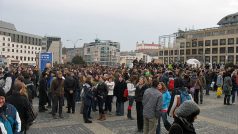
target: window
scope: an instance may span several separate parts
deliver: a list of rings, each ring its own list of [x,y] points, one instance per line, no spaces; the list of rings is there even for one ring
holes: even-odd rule
[[[170,50],[170,55],[173,55],[173,50]]]
[[[87,53],[90,53],[90,48],[87,48]]]
[[[216,39],[217,40],[212,40],[212,44],[213,46],[217,46],[218,44],[218,40]]]
[[[28,57],[28,61],[30,61],[30,57]]]
[[[191,53],[190,54],[190,49],[187,49],[186,51],[186,55],[190,55]]]
[[[28,54],[30,54],[30,51],[28,51]]]
[[[22,50],[20,50],[20,53],[22,53]]]
[[[203,47],[203,41],[198,41],[198,45],[199,47]]]
[[[238,44],[238,38],[236,38],[236,44]]]
[[[26,53],[26,51],[23,52]]]
[[[2,48],[2,51],[5,51],[5,48]]]
[[[165,50],[164,52],[164,56],[165,54],[167,57],[168,53],[168,50]]]
[[[173,55],[178,55],[178,50],[175,50],[174,52],[175,54]]]
[[[5,37],[3,37],[3,41],[5,41]]]
[[[216,57],[218,56],[212,56],[212,63],[217,63],[218,58]]]
[[[32,53],[33,55],[33,50]]]
[[[198,49],[198,54],[203,54],[203,49]]]
[[[205,42],[205,46],[210,46],[211,45],[211,41],[210,40],[206,40]]]
[[[26,49],[26,46],[23,47]]]
[[[23,57],[21,55],[20,59],[21,61]]]
[[[34,58],[32,56],[31,60],[32,62]]]
[[[187,48],[191,47],[191,43],[190,42],[186,42],[186,48]]]
[[[5,43],[3,43],[3,46],[5,46]]]
[[[12,52],[14,52],[14,49],[12,49]]]
[[[212,48],[212,54],[217,54],[218,52],[218,48]]]
[[[37,49],[40,50],[40,48]]]
[[[14,47],[14,44],[12,44],[12,47]]]
[[[220,39],[220,45],[226,45],[226,39]]]
[[[220,56],[220,63],[223,64],[225,63],[225,56]]]
[[[234,47],[228,47],[228,53],[234,53]]]
[[[26,61],[26,57],[24,57],[24,61]]]
[[[20,47],[22,48],[22,44]]]
[[[197,54],[197,49],[192,49],[192,54]]]
[[[185,43],[183,42],[181,43],[180,44],[180,48],[185,48]]]
[[[35,47],[35,50],[37,50],[37,47]]]
[[[10,43],[8,43],[9,48],[10,47]]]
[[[14,56],[11,57],[14,58]]]
[[[210,56],[205,56],[205,61],[206,63],[210,63]]]
[[[10,41],[10,38],[8,38],[8,41]]]
[[[225,53],[226,52],[226,48],[225,47],[221,47],[220,49],[220,53]]]
[[[18,48],[18,45],[15,46]]]
[[[160,51],[159,54],[159,56],[163,56],[163,51]]]
[[[234,61],[234,56],[233,55],[229,55],[228,58],[228,63],[233,63]]]
[[[28,49],[30,49],[30,46],[28,46]]]
[[[18,50],[15,51],[18,53]]]
[[[228,45],[233,45],[234,43],[234,38],[228,38]]]
[[[180,50],[180,55],[184,55],[184,50]]]
[[[197,47],[197,41],[193,41],[192,43],[192,47]]]
[[[16,56],[17,61],[18,60],[18,56]]]
[[[205,54],[210,54],[210,48],[205,48]]]

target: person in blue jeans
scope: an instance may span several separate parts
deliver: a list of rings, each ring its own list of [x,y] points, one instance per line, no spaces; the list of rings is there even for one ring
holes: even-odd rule
[[[171,127],[171,123],[168,121],[167,117],[167,113],[169,105],[171,100],[171,96],[166,87],[164,83],[162,82],[160,82],[158,86],[160,92],[162,93],[163,97],[163,103],[161,113],[160,112],[164,125],[165,128],[168,132],[170,128]],[[156,134],[160,134],[161,130],[160,123],[160,119],[158,119],[158,123],[157,127]]]

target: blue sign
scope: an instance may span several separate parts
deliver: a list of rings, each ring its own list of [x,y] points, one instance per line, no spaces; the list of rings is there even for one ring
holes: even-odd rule
[[[54,66],[53,65],[53,53],[51,52],[42,52],[44,53],[40,53],[39,58],[39,63],[40,71],[43,72],[46,67],[46,65]]]

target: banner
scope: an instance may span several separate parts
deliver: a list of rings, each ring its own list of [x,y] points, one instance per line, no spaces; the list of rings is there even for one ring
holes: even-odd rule
[[[42,52],[44,53],[40,53],[39,59],[39,63],[40,71],[43,72],[46,67],[48,68],[53,67],[53,53],[51,52]]]

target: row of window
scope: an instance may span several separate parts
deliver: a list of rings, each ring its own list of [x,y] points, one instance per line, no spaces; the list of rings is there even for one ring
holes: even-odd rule
[[[20,50],[16,49],[17,50],[13,49],[8,49],[2,48],[2,51],[5,52],[5,51],[8,52],[12,52],[21,53],[25,53],[26,55],[27,51],[26,50],[22,51],[24,50]],[[36,53],[34,54],[38,53],[40,52],[38,52],[34,51],[36,52],[30,51],[28,51],[28,54],[32,54]]]
[[[28,61],[35,61],[35,57],[29,57],[17,56],[13,56],[11,57],[17,59],[15,60]],[[6,55],[2,55],[0,56],[9,58],[10,56],[9,55],[5,56]]]
[[[195,38],[201,38],[211,36],[228,35],[226,34],[237,34],[238,33],[238,29],[230,29],[226,30],[221,30],[209,32],[210,31],[203,33],[198,33],[192,34],[192,37]]]
[[[37,45],[41,45],[42,40],[38,38],[31,37],[15,34],[3,32],[0,31],[0,35],[12,36],[11,37],[12,40],[11,41],[14,42],[28,44]],[[10,38],[3,37],[3,41],[7,40],[10,41],[10,39]]]
[[[37,50],[37,48],[38,47],[34,47],[32,46],[33,47],[28,46],[28,47],[24,45],[20,45],[16,44],[18,45],[12,44],[11,46],[9,42],[7,45],[9,47],[23,48],[23,46],[26,50],[27,48],[30,49],[35,50],[33,49]],[[4,43],[2,43],[2,46],[6,46],[6,44]],[[39,50],[40,50],[40,46],[38,49]]]
[[[222,45],[228,45],[226,44],[230,45],[234,45],[235,43],[235,38],[229,38],[227,39],[222,39],[218,40],[218,39],[211,40],[199,41],[193,40],[191,44],[191,42],[186,42],[186,44],[185,43],[185,42],[180,43],[180,48],[185,48],[186,45],[186,47],[186,48],[193,47],[203,47],[205,43],[205,46],[212,46],[210,45],[215,46],[219,45],[217,44]],[[236,44],[238,44],[238,38],[236,38]]]
[[[219,49],[217,48],[205,48],[205,54],[215,54],[222,53],[220,54],[229,53],[233,53],[235,52],[235,48],[233,47],[228,47],[226,50],[226,47],[220,47]],[[186,51],[186,55],[202,54],[204,54],[203,48],[199,49],[192,49],[180,50],[180,55],[184,55]],[[175,51],[171,50],[169,51],[167,50],[163,51],[165,52],[161,51],[159,52],[159,56],[163,56],[163,52],[165,56],[172,55],[178,55],[178,50],[173,50]],[[236,47],[236,53],[238,53],[238,47]]]

